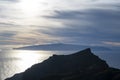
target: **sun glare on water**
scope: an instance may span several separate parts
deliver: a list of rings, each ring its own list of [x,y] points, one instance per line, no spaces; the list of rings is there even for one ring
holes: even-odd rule
[[[17,57],[18,58],[21,60],[16,63],[17,64],[20,66],[20,71],[22,71],[37,63],[39,63],[48,58],[50,56],[48,54],[43,51],[44,52],[40,51],[42,52],[36,51],[32,51],[24,50],[20,50],[15,52]]]
[[[31,66],[32,65],[38,62],[39,57],[40,58],[39,54],[35,53],[37,52],[30,51],[26,51],[22,50],[23,51],[19,51],[17,54],[17,55],[20,60],[21,61],[17,63],[21,66],[21,69],[24,69]],[[42,56],[42,55],[41,54],[41,56]]]

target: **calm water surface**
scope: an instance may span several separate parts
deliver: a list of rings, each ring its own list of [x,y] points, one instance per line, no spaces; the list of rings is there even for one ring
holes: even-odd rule
[[[55,52],[49,51],[34,51],[18,50],[8,50],[4,51],[0,51],[0,80],[4,80],[5,78],[13,76],[15,73],[19,73],[22,72],[33,65],[34,64],[39,63],[48,58],[48,57],[53,55],[54,54],[64,54],[76,52],[76,51],[53,51]],[[107,53],[99,52],[95,52],[97,56],[98,55],[101,58],[107,61],[108,64],[113,67],[120,68],[120,54],[116,53],[111,53],[105,52]]]
[[[61,52],[56,51],[52,52],[53,51],[36,51],[20,50],[5,50],[7,51],[3,50],[5,51],[0,51],[0,80],[4,80],[5,78],[13,76],[15,73],[19,73],[22,72],[33,65],[34,64],[39,63],[43,61],[54,54],[63,54],[68,53],[70,52],[65,52],[59,51]]]

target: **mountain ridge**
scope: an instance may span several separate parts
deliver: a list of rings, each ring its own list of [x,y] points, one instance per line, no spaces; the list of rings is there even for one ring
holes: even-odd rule
[[[12,49],[21,50],[54,50],[52,51],[58,50],[59,52],[59,50],[63,51],[68,50],[80,50],[81,48],[81,50],[89,47],[93,50],[99,50],[97,51],[101,50],[105,50],[105,51],[109,50],[110,52],[111,49],[106,47],[100,46],[91,46],[81,45],[71,44],[57,43],[55,44],[51,44],[37,45],[26,46],[22,47],[14,48]]]
[[[101,59],[97,56],[92,53],[90,48],[87,48],[87,49],[68,55],[54,55],[50,57],[46,60],[41,63],[36,64],[31,67],[24,72],[20,74],[17,74],[10,78],[6,79],[7,80],[120,80],[120,70],[118,69],[113,68],[109,67],[109,66],[105,61]]]

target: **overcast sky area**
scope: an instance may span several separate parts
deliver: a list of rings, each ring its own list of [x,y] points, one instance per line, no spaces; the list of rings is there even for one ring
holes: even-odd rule
[[[120,47],[120,0],[0,0],[0,48],[10,48],[27,45],[43,44],[52,43],[68,43],[72,44],[89,45],[105,46]]]

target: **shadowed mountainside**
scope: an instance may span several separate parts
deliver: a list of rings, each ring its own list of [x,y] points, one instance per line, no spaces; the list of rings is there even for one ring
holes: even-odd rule
[[[102,60],[97,56],[92,53],[90,49],[91,48],[89,48],[82,51],[78,52],[74,54],[66,55],[54,55],[49,58],[41,63],[33,65],[32,67],[28,69],[24,72],[19,74],[17,74],[10,78],[6,79],[7,80],[120,80],[120,70],[118,69],[110,68],[107,63],[103,60]]]

